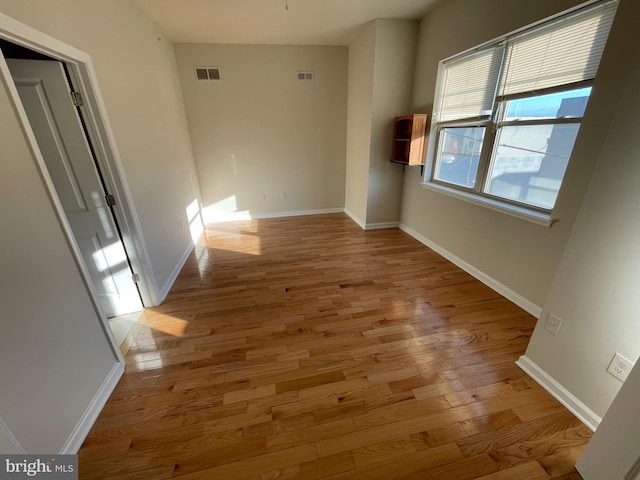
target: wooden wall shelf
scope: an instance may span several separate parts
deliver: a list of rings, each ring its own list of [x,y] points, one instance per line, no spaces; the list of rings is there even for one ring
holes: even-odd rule
[[[400,116],[395,118],[391,162],[398,163],[405,165],[423,165],[427,116],[426,114],[412,114],[414,115]]]

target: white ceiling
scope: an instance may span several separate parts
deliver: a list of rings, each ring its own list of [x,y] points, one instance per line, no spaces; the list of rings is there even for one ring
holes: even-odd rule
[[[361,27],[369,21],[377,18],[420,19],[437,0],[133,0],[155,22],[167,38],[176,43],[226,43],[249,44],[304,45],[348,45],[356,36]],[[288,1],[288,10],[284,9]]]

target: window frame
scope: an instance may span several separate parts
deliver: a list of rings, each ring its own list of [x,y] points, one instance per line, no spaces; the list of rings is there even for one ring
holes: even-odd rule
[[[429,133],[429,145],[425,161],[426,166],[422,183],[423,187],[432,190],[548,227],[554,223],[553,213],[560,195],[565,175],[563,175],[553,208],[546,208],[492,194],[487,191],[491,166],[497,150],[496,139],[499,129],[510,126],[547,125],[578,124],[580,128],[584,116],[550,117],[521,120],[506,120],[506,106],[508,101],[554,93],[565,92],[593,86],[594,79],[585,80],[538,90],[500,96],[499,93],[508,41],[585,11],[613,4],[617,4],[617,0],[593,0],[524,27],[440,61],[437,76],[433,114],[434,123]],[[499,77],[495,89],[493,105],[490,114],[438,122],[436,114],[440,111],[446,63],[470,56],[495,47],[502,48],[502,60]],[[463,128],[465,127],[485,127],[485,131],[474,186],[469,187],[441,180],[436,177],[439,165],[437,161],[442,136],[446,128]]]

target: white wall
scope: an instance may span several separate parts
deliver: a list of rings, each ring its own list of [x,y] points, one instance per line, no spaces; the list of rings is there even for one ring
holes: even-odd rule
[[[4,227],[0,231],[0,274],[4,280],[0,293],[0,316],[2,320],[0,346],[0,417],[27,452],[39,453],[60,451],[115,363],[117,358],[111,349],[45,190],[5,88],[3,84],[0,88],[0,144],[2,160],[0,164],[0,218]]]
[[[402,186],[402,167],[390,163],[394,117],[411,113],[411,96],[417,35],[417,23],[413,21],[378,19],[368,24],[349,48],[349,89],[347,143],[346,210],[362,226],[393,223],[399,221]]]
[[[636,461],[640,462],[640,452],[637,447],[640,443],[640,418],[637,413],[640,394],[640,366],[636,366],[617,395],[605,417],[584,451],[576,466],[584,480],[638,480],[638,476],[624,477]]]
[[[640,222],[640,138],[638,134],[640,123],[637,113],[640,109],[640,57],[627,54],[640,48],[635,19],[640,15],[640,5],[632,0],[622,0],[609,41],[602,65],[605,69],[596,88],[616,92],[617,98],[610,99],[614,113],[608,117],[609,126],[600,133],[606,140],[597,158],[597,165],[547,299],[541,316],[526,353],[527,357],[544,370],[599,416],[604,415],[621,385],[619,381],[607,373],[606,368],[616,351],[635,362],[640,354]],[[543,327],[549,312],[564,320],[558,337],[545,332]]]
[[[347,47],[297,46],[206,45],[176,44],[175,49],[192,141],[199,175],[203,201],[209,221],[215,219],[215,212],[248,211],[252,214],[263,214],[344,208],[347,90]],[[196,66],[220,66],[222,79],[218,82],[197,81],[193,72]],[[297,80],[297,71],[313,71],[313,81]],[[261,193],[265,194],[264,201],[259,198]],[[284,191],[287,198],[280,198]]]
[[[369,160],[372,130],[371,120],[373,115],[374,74],[376,39],[376,23],[371,21],[349,47],[348,88],[347,143],[346,174],[346,187],[345,210],[363,227],[366,222],[368,193]]]
[[[0,217],[4,227],[0,232],[0,275],[6,280],[0,290],[0,417],[27,452],[57,452],[62,448],[116,363],[116,356],[111,349],[47,195],[5,90],[2,85],[0,92]],[[187,221],[185,209],[197,195],[197,182],[172,46],[158,35],[154,26],[129,0],[111,0],[107,2],[89,2],[82,0],[0,0],[0,11],[91,55],[147,245],[158,286],[166,287],[180,259],[191,243],[188,229],[180,229],[180,220]]]
[[[601,139],[599,134],[581,135],[587,129],[586,121],[575,149],[576,159],[571,163],[555,213],[559,222],[549,229],[425,189],[420,185],[421,179],[414,169],[407,169],[405,173],[401,217],[402,223],[527,299],[537,306],[541,306],[547,293],[590,176]],[[514,30],[579,3],[579,0],[541,0],[533,2],[515,2],[511,0],[448,0],[437,4],[434,10],[423,19],[420,25],[413,96],[413,112],[431,114],[438,64],[440,60]],[[587,112],[592,124],[598,123],[606,105],[598,114]],[[595,91],[591,103],[595,103],[599,91]]]
[[[393,134],[393,121],[394,117],[412,113],[411,104],[418,26],[418,22],[410,21],[384,19],[375,21],[376,28],[373,97],[371,127],[372,131],[369,164],[367,213],[366,224],[398,222],[402,197],[403,171],[402,166],[390,163]]]
[[[5,454],[16,454],[21,453],[10,437],[11,433],[7,430],[6,426],[0,417],[0,453]]]
[[[167,287],[176,266],[191,242],[188,228],[182,229],[179,221],[187,222],[186,208],[197,196],[197,181],[172,45],[160,35],[152,22],[130,0],[110,0],[106,2],[89,2],[82,0],[0,0],[0,11],[34,28],[90,54],[98,77],[99,85],[113,129],[127,179],[142,228],[144,239],[150,255],[157,285],[161,289]]]

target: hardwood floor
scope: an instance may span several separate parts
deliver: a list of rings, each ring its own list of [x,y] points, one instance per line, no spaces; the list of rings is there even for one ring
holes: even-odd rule
[[[363,231],[343,214],[334,214],[209,225],[163,305],[144,312],[145,326],[139,329],[127,354],[126,372],[79,452],[81,479],[370,479],[507,480],[580,479],[573,466],[592,433],[513,363],[526,349],[536,319],[398,229]]]

